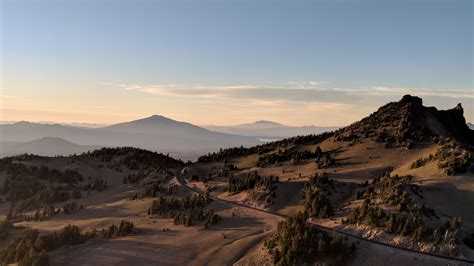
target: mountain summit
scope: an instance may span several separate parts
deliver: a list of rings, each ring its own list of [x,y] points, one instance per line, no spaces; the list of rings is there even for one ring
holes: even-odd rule
[[[174,133],[175,134],[174,130],[178,130],[197,131],[201,133],[209,131],[205,129],[194,125],[189,123],[177,121],[160,115],[152,115],[152,116],[136,120],[116,124],[101,128],[104,130],[110,130],[131,133],[145,133],[149,134],[155,131]]]
[[[249,123],[237,125],[235,126],[236,128],[247,129],[268,129],[281,128],[285,128],[290,127],[276,122],[265,120],[260,120],[252,123]]]

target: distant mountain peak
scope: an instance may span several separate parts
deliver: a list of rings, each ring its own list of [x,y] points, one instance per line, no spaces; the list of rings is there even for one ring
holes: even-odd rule
[[[249,129],[267,129],[282,128],[286,128],[287,126],[276,122],[265,120],[259,120],[252,123],[242,124],[233,127],[236,127],[234,128]]]
[[[19,122],[15,122],[14,125],[30,125],[34,124],[34,123],[27,121],[17,121]]]
[[[164,116],[156,114],[154,114],[150,116],[142,119],[138,119],[141,120],[161,120],[165,119],[168,120],[172,120]]]
[[[194,125],[186,122],[177,121],[166,117],[161,115],[154,114],[154,115],[148,117],[127,122],[120,123],[108,126],[102,129],[109,130],[116,130],[121,132],[138,133],[145,133],[147,134],[160,132],[162,133],[169,132],[166,134],[185,134],[185,131],[192,132],[195,134],[198,132],[205,133],[209,132],[208,130]]]
[[[21,129],[33,128],[39,126],[40,126],[44,125],[36,122],[24,121],[19,121],[11,124],[10,125],[16,128]],[[2,124],[2,126],[6,126],[9,124]]]
[[[274,125],[283,126],[282,124],[275,122],[267,120],[259,120],[257,121],[256,121],[252,124],[270,125]]]
[[[154,114],[154,115],[145,118],[134,120],[129,122],[125,122],[125,123],[144,124],[172,124],[177,123],[175,124],[181,123],[181,122],[171,119],[161,115]],[[122,124],[124,123],[119,123]]]
[[[149,119],[170,119],[166,117],[161,115],[155,114],[151,116],[150,115]]]
[[[77,144],[69,141],[65,139],[58,137],[43,137],[41,138],[27,142],[23,143],[26,144],[33,144],[52,145],[74,145],[81,146]]]

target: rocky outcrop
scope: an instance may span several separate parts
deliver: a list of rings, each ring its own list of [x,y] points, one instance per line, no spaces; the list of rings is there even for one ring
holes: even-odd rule
[[[359,142],[365,139],[373,139],[379,142],[386,143],[386,146],[404,146],[410,149],[414,142],[438,142],[440,139],[451,138],[468,145],[474,145],[474,131],[467,126],[463,113],[463,109],[460,103],[451,110],[438,110],[434,107],[424,107],[421,98],[409,95],[405,95],[400,101],[388,103],[369,116],[351,125],[336,132],[336,140]]]

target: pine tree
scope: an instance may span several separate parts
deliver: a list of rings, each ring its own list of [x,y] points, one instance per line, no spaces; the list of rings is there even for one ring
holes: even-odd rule
[[[418,242],[421,241],[422,233],[422,228],[420,225],[413,233],[412,235],[412,239],[414,242]]]
[[[435,246],[439,244],[441,241],[441,235],[438,229],[435,229],[433,233],[433,243]]]
[[[33,260],[31,265],[34,266],[40,266],[49,265],[49,257],[45,250],[41,250],[35,257]]]
[[[406,219],[402,230],[401,233],[403,236],[407,236],[409,234],[410,230],[409,219]]]

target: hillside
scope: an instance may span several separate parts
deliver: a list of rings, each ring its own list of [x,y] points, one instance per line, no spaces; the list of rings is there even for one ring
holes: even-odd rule
[[[3,142],[28,142],[39,139],[51,137],[60,138],[79,145],[96,146],[107,146],[111,147],[122,146],[130,146],[168,153],[183,159],[195,159],[198,155],[211,151],[215,151],[222,147],[230,147],[243,145],[248,146],[260,143],[257,138],[233,135],[214,132],[186,123],[173,120],[162,116],[155,115],[150,117],[142,119],[99,128],[90,128],[67,126],[56,124],[44,124],[25,122],[19,122],[12,124],[8,124],[0,125],[0,133]],[[27,150],[28,152],[32,153],[36,150]],[[66,152],[61,155],[67,155]]]
[[[94,150],[100,148],[100,146],[96,146],[80,145],[70,142],[60,138],[54,137],[46,137],[28,142],[0,142],[0,157],[7,156],[17,155],[21,154],[28,153],[45,156],[67,155],[78,154],[85,152]]]
[[[19,262],[26,265],[65,264],[146,264],[161,265],[194,263],[199,264],[221,264],[229,260],[237,260],[243,252],[268,235],[267,228],[276,226],[278,219],[262,213],[212,201],[207,197],[197,195],[180,186],[173,174],[185,164],[168,156],[134,148],[105,148],[70,157],[46,157],[26,155],[0,159],[0,264]]]

